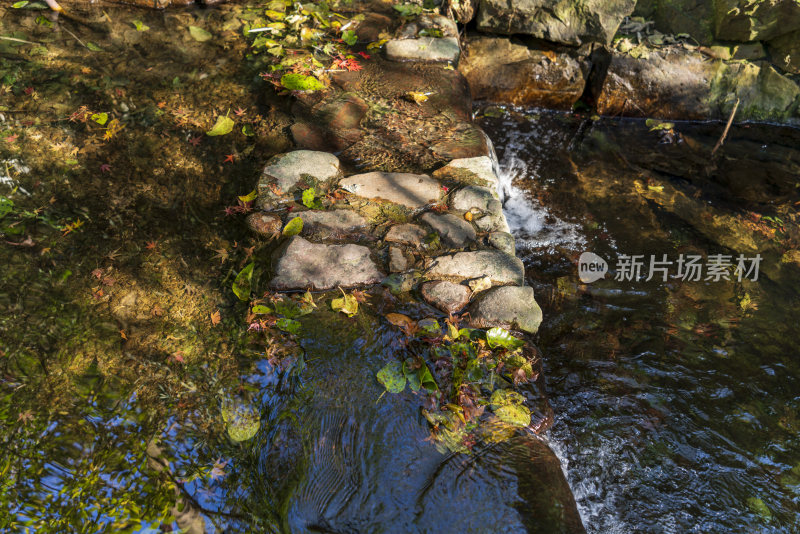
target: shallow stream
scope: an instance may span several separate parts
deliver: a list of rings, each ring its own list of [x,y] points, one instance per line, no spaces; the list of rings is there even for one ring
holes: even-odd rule
[[[488,107],[480,121],[496,145],[506,190],[506,211],[546,318],[539,335],[555,422],[548,440],[560,456],[588,531],[602,533],[659,532],[795,532],[800,521],[800,369],[797,344],[800,313],[796,273],[775,281],[762,271],[758,280],[683,280],[615,281],[617,257],[638,254],[677,261],[681,254],[734,254],[716,242],[724,238],[696,230],[697,220],[679,218],[667,203],[648,201],[634,182],[656,187],[674,182],[685,188],[700,183],[702,205],[740,215],[741,226],[753,220],[742,214],[743,190],[755,197],[771,182],[786,183],[749,204],[770,210],[795,209],[800,132],[785,128],[752,125],[734,126],[717,169],[709,171],[710,153],[723,127],[719,124],[675,124],[673,142],[641,120],[598,120],[548,112],[502,112]],[[578,278],[577,258],[587,250],[607,259],[611,272],[602,280],[583,285]],[[790,233],[776,232],[775,242]],[[749,185],[737,190],[736,179]]]

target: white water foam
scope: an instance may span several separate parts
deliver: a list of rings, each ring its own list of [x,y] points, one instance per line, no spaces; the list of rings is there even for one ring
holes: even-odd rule
[[[546,249],[552,251],[556,246],[576,250],[582,250],[586,242],[580,225],[562,220],[554,215],[526,192],[514,183],[518,180],[534,180],[536,176],[526,163],[516,155],[520,147],[511,145],[506,147],[506,153],[500,165],[498,193],[503,204],[503,210],[510,228],[517,240],[517,247],[524,249]]]

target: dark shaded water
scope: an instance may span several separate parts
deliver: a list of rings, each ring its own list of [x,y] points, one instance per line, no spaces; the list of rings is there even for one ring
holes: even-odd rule
[[[616,281],[611,277],[583,286],[578,279],[576,261],[580,252],[591,251],[606,259],[613,271],[619,254],[653,254],[677,261],[679,254],[736,254],[718,243],[738,244],[701,226],[706,213],[740,224],[733,234],[753,220],[742,207],[768,215],[779,212],[786,227],[771,235],[764,249],[790,250],[798,245],[793,240],[799,136],[796,130],[753,126],[735,127],[716,169],[709,169],[710,151],[723,126],[716,124],[677,124],[673,130],[684,133],[681,143],[665,144],[662,135],[639,121],[591,121],[559,114],[527,112],[479,120],[495,143],[509,195],[505,205],[532,283],[545,310],[545,321],[538,336],[546,359],[548,389],[557,418],[548,438],[562,460],[588,531],[602,533],[657,532],[797,532],[800,516],[800,371],[797,344],[800,315],[796,271],[771,269],[773,281],[762,273],[757,281]],[[647,187],[674,186],[685,192],[698,183],[701,187],[695,219],[675,211],[672,204],[647,199],[637,180]],[[781,181],[788,186],[756,199],[742,199],[748,189],[754,195]],[[738,190],[732,182],[744,183],[744,170],[752,186]]]

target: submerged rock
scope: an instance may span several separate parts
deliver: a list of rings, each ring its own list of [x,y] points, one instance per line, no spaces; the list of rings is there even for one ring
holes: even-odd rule
[[[508,329],[516,329],[535,334],[542,321],[542,311],[535,299],[533,288],[528,286],[524,287],[506,286],[488,290],[470,306],[470,326],[477,328],[488,328],[498,326]]]
[[[389,249],[389,271],[393,273],[401,272],[405,271],[411,267],[411,263],[406,256],[400,247],[391,246]]]
[[[318,181],[327,181],[337,176],[341,170],[338,158],[330,153],[307,150],[298,150],[272,157],[263,170],[262,175],[258,183],[259,205],[263,207],[270,207],[270,200],[275,198],[276,193],[285,194],[291,191],[304,176],[309,176]]]
[[[443,214],[439,215],[429,212],[421,216],[420,220],[424,222],[440,235],[441,242],[446,246],[452,248],[461,248],[476,239],[476,232],[472,225],[464,219],[452,214]]]
[[[386,43],[385,48],[386,58],[392,61],[412,61],[457,62],[460,54],[460,46],[456,37],[422,37],[415,39],[406,39],[392,40]]]
[[[514,284],[522,285],[524,277],[524,265],[520,259],[498,251],[483,250],[479,251],[461,252],[454,254],[435,257],[432,267],[427,271],[427,276],[432,279],[440,279],[465,280],[479,278],[487,276],[494,285]]]
[[[454,314],[463,309],[469,302],[471,292],[469,288],[463,285],[447,281],[433,281],[421,284],[420,291],[425,301],[446,313]]]
[[[472,37],[467,44],[467,53],[459,65],[459,69],[467,79],[474,99],[520,106],[539,106],[548,108],[569,110],[582,96],[587,80],[589,65],[587,60],[574,58],[569,53],[531,49],[524,45],[514,43],[507,37]]]
[[[324,290],[339,286],[348,287],[373,284],[381,281],[383,276],[370,257],[370,250],[366,247],[352,244],[338,245],[314,244],[299,236],[293,236],[277,261],[275,268],[276,275],[270,283],[271,288],[279,290],[306,289]]]
[[[426,175],[421,175],[405,173],[372,172],[351,176],[343,179],[338,183],[341,187],[358,196],[371,199],[378,199],[393,202],[412,209],[420,208],[430,203],[438,201],[442,195],[442,190],[439,183]]]
[[[624,18],[633,12],[637,0],[523,0],[511,2],[507,0],[482,0],[477,20],[479,30],[491,33],[512,34],[526,34],[548,41],[570,45],[580,45],[584,43],[595,42],[608,44]]]

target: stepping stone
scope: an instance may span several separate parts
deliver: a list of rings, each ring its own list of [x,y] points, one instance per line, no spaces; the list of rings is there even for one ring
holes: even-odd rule
[[[492,160],[487,156],[480,156],[468,158],[454,159],[447,165],[435,171],[432,175],[439,179],[443,179],[447,178],[464,183],[485,186],[496,190],[499,182],[497,177],[494,172]]]
[[[309,289],[324,290],[339,286],[350,287],[374,284],[381,281],[384,276],[378,269],[370,257],[370,248],[354,244],[340,245],[314,244],[299,236],[293,236],[289,241],[275,267],[276,276],[269,285],[275,290]]]
[[[258,184],[259,204],[270,204],[270,199],[274,198],[273,187],[285,194],[292,190],[304,175],[309,175],[319,181],[326,181],[337,176],[341,170],[338,158],[330,153],[307,150],[299,150],[275,156],[271,158],[263,170]]]
[[[428,278],[435,279],[467,280],[488,276],[494,285],[503,285],[507,284],[522,285],[524,278],[524,266],[521,260],[513,256],[498,251],[486,250],[479,251],[461,252],[455,254],[436,257],[432,266],[427,273]]]
[[[420,247],[427,234],[427,232],[419,226],[413,224],[407,223],[405,224],[399,224],[391,227],[384,238],[384,241],[394,243],[409,245],[416,247]]]
[[[469,302],[471,292],[469,288],[463,285],[447,281],[433,281],[422,284],[420,291],[424,299],[430,304],[446,313],[455,313],[463,309]]]
[[[535,299],[533,288],[525,287],[506,286],[487,290],[483,296],[475,301],[469,308],[470,320],[469,325],[474,328],[488,328],[498,326],[508,329],[516,329],[535,334],[542,321],[542,311]]]
[[[482,212],[497,213],[502,213],[502,205],[492,190],[484,187],[470,185],[458,190],[451,195],[451,207],[455,210],[464,212],[476,209]]]
[[[404,173],[371,172],[352,176],[343,179],[339,182],[339,186],[358,196],[370,199],[378,199],[393,202],[412,209],[420,208],[430,203],[438,202],[443,194],[439,182],[425,175]]]
[[[457,38],[453,37],[436,38],[432,37],[422,37],[414,39],[391,40],[385,44],[386,58],[392,61],[408,61],[457,62],[460,54],[460,47]]]
[[[510,233],[510,229],[504,215],[502,213],[498,214],[489,214],[474,220],[476,226],[483,232],[494,232],[494,231]]]
[[[446,246],[450,248],[461,248],[476,239],[476,232],[472,225],[464,219],[452,214],[443,214],[439,215],[428,212],[421,216],[420,220],[430,226],[433,230],[439,234],[441,242]]]
[[[328,211],[313,210],[296,213],[298,217],[302,218],[303,222],[303,229],[302,234],[306,236],[314,236],[323,239],[333,237],[343,238],[367,227],[367,223],[366,219],[354,211],[346,209],[336,209]]]
[[[516,251],[515,248],[515,239],[512,234],[505,232],[492,232],[488,237],[488,243],[495,248],[509,255],[514,255]]]

